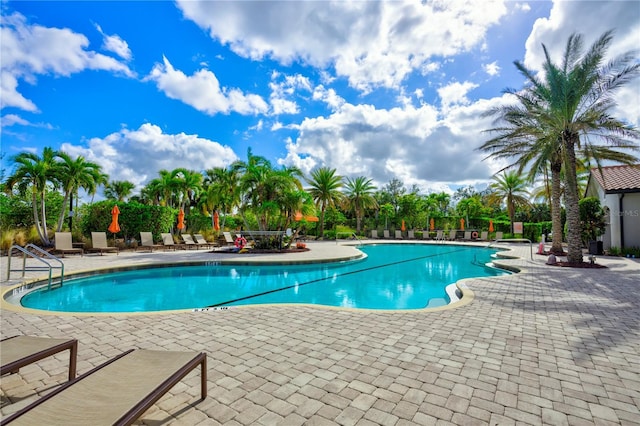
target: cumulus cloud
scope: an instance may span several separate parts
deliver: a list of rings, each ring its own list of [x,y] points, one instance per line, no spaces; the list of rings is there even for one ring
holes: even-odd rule
[[[500,71],[500,67],[497,65],[497,61],[487,64],[483,64],[482,66],[484,71],[490,76],[494,76],[499,75]]]
[[[126,61],[128,61],[132,58],[132,54],[127,42],[117,35],[109,35],[105,34],[100,26],[96,24],[96,28],[103,36],[103,44],[102,48],[108,51],[110,51],[116,54]]]
[[[0,120],[0,127],[4,128],[14,126],[14,125],[23,126],[42,128],[51,129],[54,127],[47,123],[33,123],[15,114],[7,114],[2,116]]]
[[[300,109],[297,103],[294,99],[298,96],[300,92],[311,92],[311,83],[308,77],[303,76],[299,74],[293,75],[284,75],[278,72],[273,72],[271,81],[269,84],[271,91],[270,99],[271,111],[274,115],[287,114],[294,114],[299,113]]]
[[[26,18],[17,12],[9,15],[2,15],[1,19],[0,38],[2,39],[1,50],[2,107],[14,107],[33,112],[37,111],[36,105],[18,92],[18,84],[20,80],[31,84],[35,83],[37,75],[50,74],[67,77],[74,73],[89,69],[110,71],[117,74],[133,77],[134,73],[124,64],[114,58],[87,49],[89,42],[85,36],[66,28],[50,28],[39,25],[28,23]]]
[[[137,130],[124,129],[101,138],[96,137],[88,140],[86,146],[75,145],[68,143],[63,143],[60,149],[75,157],[81,155],[89,161],[95,162],[101,166],[104,172],[110,176],[110,180],[127,180],[133,182],[138,190],[152,179],[158,177],[158,171],[162,169],[171,170],[182,167],[192,170],[201,171],[216,167],[225,167],[239,159],[231,148],[214,141],[183,133],[175,134],[166,134],[157,126],[149,123],[141,125]]]
[[[297,61],[322,69],[332,67],[338,76],[347,78],[350,85],[366,93],[377,87],[397,88],[413,70],[433,70],[438,68],[430,58],[447,57],[482,47],[487,30],[508,13],[503,0],[475,2],[422,2],[418,1],[360,2],[280,2],[276,8],[269,2],[222,2],[178,0],[177,4],[186,18],[192,20],[208,32],[212,38],[228,46],[238,55],[256,60],[271,58],[283,64],[288,64]]]
[[[174,68],[167,58],[163,56],[163,64],[157,63],[145,80],[155,82],[158,88],[170,98],[178,100],[196,109],[209,115],[220,113],[227,114],[231,112],[235,112],[246,115],[268,112],[268,106],[261,96],[253,94],[245,94],[237,88],[227,88],[221,87],[216,75],[211,71],[204,69],[199,70],[191,76],[188,76],[181,71]]]
[[[479,85],[469,82],[459,83],[460,82],[455,82],[440,88],[437,91],[441,99],[441,104],[445,113],[453,105],[466,105],[470,103],[470,101],[467,96],[467,93]]]

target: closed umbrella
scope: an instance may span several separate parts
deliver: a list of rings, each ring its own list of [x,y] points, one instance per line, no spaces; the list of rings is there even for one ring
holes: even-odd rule
[[[431,218],[430,221],[430,229],[432,232],[435,228],[435,223],[434,218]]]
[[[405,224],[405,220],[402,220],[401,227],[401,231],[403,231],[403,233],[406,229]]]
[[[464,218],[461,218],[460,221],[460,229],[463,230],[465,229],[465,222]]]
[[[219,215],[217,211],[215,211],[214,214],[214,230],[219,231],[220,229],[219,219]]]
[[[494,232],[494,227],[493,222],[491,219],[489,222],[489,232]]]
[[[177,228],[179,230],[185,229],[184,218],[185,215],[183,209],[180,209],[180,211],[178,215],[178,219]]]
[[[121,231],[121,229],[118,222],[118,216],[120,213],[120,211],[117,205],[113,205],[115,206],[111,209],[112,221],[108,228],[108,231],[114,234],[115,234]]]

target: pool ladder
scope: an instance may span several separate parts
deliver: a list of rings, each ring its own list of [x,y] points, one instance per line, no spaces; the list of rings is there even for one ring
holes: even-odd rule
[[[13,250],[15,249],[21,252],[23,257],[22,274],[21,278],[25,276],[26,266],[26,260],[27,256],[37,260],[45,264],[49,271],[48,284],[47,289],[57,288],[62,286],[64,277],[64,263],[57,257],[35,245],[30,243],[24,247],[17,245],[12,245],[8,252],[7,269],[7,282],[10,278],[11,270],[11,259]],[[60,280],[54,284],[52,281],[52,269],[60,269]],[[51,260],[59,262],[60,266],[55,265],[41,256],[43,256]]]

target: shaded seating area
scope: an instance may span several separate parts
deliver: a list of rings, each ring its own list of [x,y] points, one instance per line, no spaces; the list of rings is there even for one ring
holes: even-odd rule
[[[77,248],[73,247],[72,236],[71,232],[55,232],[55,247],[54,252],[62,254],[62,257],[65,257],[65,254],[78,254],[83,255],[84,251],[82,248]]]
[[[153,252],[153,249],[159,249],[165,246],[159,244],[155,244],[153,240],[153,236],[151,232],[140,232],[140,244],[136,248],[136,250],[147,249],[151,252]]]
[[[0,340],[0,375],[15,373],[21,368],[64,351],[69,350],[69,367],[68,376],[69,380],[75,379],[76,373],[76,368],[78,343],[76,339],[59,339],[43,337],[25,336],[15,336]]]
[[[116,254],[119,254],[119,248],[114,246],[108,246],[106,234],[105,232],[91,232],[92,247],[88,249],[87,248],[87,252],[94,253],[100,253],[100,255],[106,252],[116,252]]]
[[[201,400],[205,400],[207,393],[206,353],[141,350],[130,350],[108,361],[58,388],[45,396],[2,420],[0,424],[4,425],[15,421],[20,424],[92,425],[130,425],[195,368],[201,366]]]

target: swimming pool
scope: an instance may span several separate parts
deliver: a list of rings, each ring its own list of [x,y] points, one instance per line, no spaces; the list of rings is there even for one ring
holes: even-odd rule
[[[65,280],[64,286],[51,290],[39,289],[26,294],[20,301],[22,306],[41,310],[75,312],[139,312],[224,307],[253,304],[300,303],[367,309],[416,309],[445,305],[450,302],[444,287],[464,278],[503,275],[509,272],[485,266],[497,250],[466,246],[409,244],[379,244],[362,246],[361,250],[368,256],[362,260],[322,264],[290,265],[214,265],[180,266],[138,269]]]

